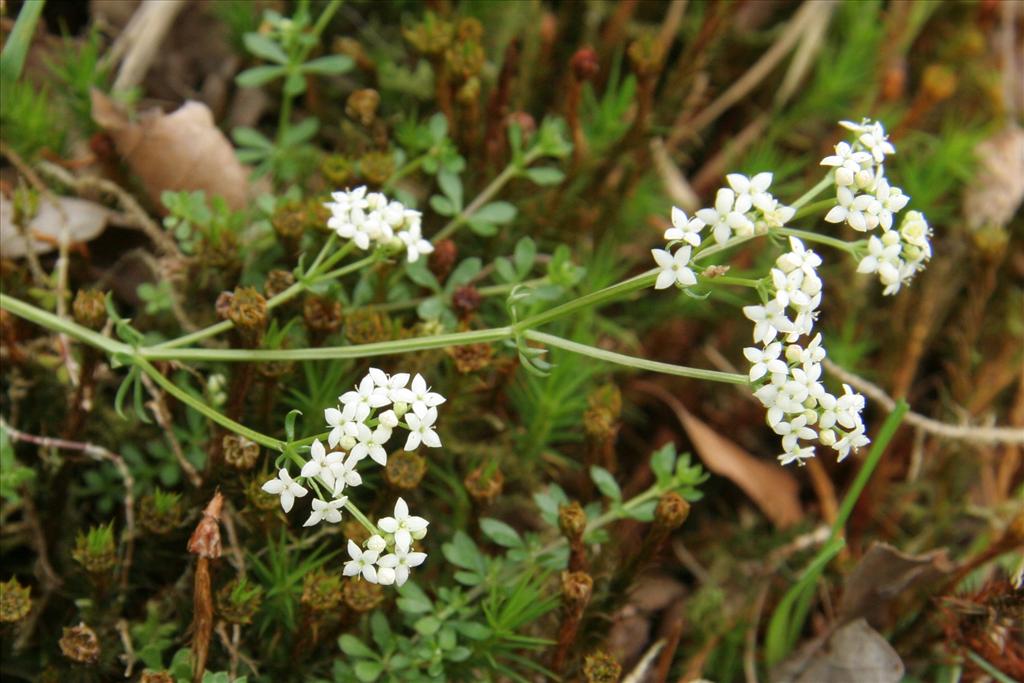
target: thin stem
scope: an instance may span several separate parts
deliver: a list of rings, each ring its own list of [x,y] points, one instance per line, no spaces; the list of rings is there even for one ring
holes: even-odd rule
[[[424,301],[434,297],[422,297],[410,300],[366,305],[360,308],[359,311],[391,312],[417,308]],[[548,282],[546,276],[517,283],[509,283],[486,286],[478,288],[477,293],[484,297],[496,296],[509,293],[513,289],[521,285],[534,286]]]
[[[814,214],[819,213],[836,205],[838,202],[834,199],[825,199],[807,205],[797,210],[793,217],[794,220]]]
[[[749,382],[746,375],[701,369],[644,359],[601,349],[537,331],[527,330],[522,334],[525,338],[593,358],[628,367],[703,380],[737,384],[747,386]]]
[[[514,326],[517,331],[521,331],[531,329],[579,310],[615,299],[632,292],[653,285],[657,277],[658,269],[652,269],[634,277],[578,298],[561,305],[525,319],[521,321]]]
[[[392,189],[397,181],[413,172],[417,170],[429,156],[430,152],[428,152],[408,162],[396,171],[386,180],[381,189],[386,192]]]
[[[829,171],[818,183],[793,202],[790,206],[795,209],[799,209],[827,188],[833,184],[834,171]]]
[[[316,281],[334,279],[355,271],[359,270],[366,266],[370,265],[378,260],[378,256],[375,254],[347,265],[328,272],[316,278]]]
[[[242,436],[273,450],[280,450],[285,446],[284,442],[278,440],[251,429],[225,416],[171,381],[144,358],[136,356],[134,363],[167,392],[179,400],[214,422]]]
[[[709,285],[720,284],[741,286],[756,289],[761,286],[761,281],[756,279],[727,276],[716,276],[712,277],[702,278],[702,282]]]
[[[520,165],[512,161],[497,177],[491,181],[471,203],[449,221],[431,240],[435,243],[448,237],[464,224],[497,193],[510,180],[519,174],[531,163],[541,156],[541,152],[536,149],[525,155]]]
[[[131,346],[100,334],[80,325],[69,319],[61,318],[49,312],[16,298],[0,293],[0,307],[22,318],[54,332],[59,332],[100,349],[111,355],[118,354],[130,354],[134,351]]]
[[[214,361],[233,362],[300,361],[362,358],[375,356],[406,353],[423,350],[477,343],[493,342],[511,338],[513,334],[511,326],[479,330],[357,345],[300,349],[174,349],[154,347],[141,347],[136,350],[138,356],[151,360]]]
[[[373,535],[381,535],[380,530],[348,499],[344,505],[344,506],[360,524],[361,524]]]

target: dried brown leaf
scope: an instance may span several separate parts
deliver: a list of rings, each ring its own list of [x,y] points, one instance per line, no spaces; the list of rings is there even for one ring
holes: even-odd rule
[[[861,617],[878,628],[885,624],[887,610],[894,601],[918,587],[935,581],[951,573],[954,569],[943,548],[920,555],[909,555],[888,544],[875,542],[860,560],[847,579],[839,608],[838,621],[844,623]]]
[[[791,474],[777,465],[756,458],[691,414],[677,401],[673,407],[693,444],[697,453],[709,470],[730,480],[746,493],[776,526],[782,528],[802,520],[803,512],[798,498],[799,484]]]
[[[13,222],[14,207],[12,201],[0,194],[0,250],[6,258],[20,258],[28,253],[26,241],[31,242],[31,249],[37,254],[49,253],[57,248],[62,228],[66,218],[69,241],[73,244],[88,242],[98,236],[105,230],[112,211],[101,205],[91,201],[67,197],[56,197],[56,203],[45,197],[40,197],[38,213],[29,221],[28,230],[29,241],[25,239]]]
[[[858,619],[834,631],[830,637],[817,639],[808,644],[774,671],[770,680],[774,683],[898,683],[904,675],[904,666],[899,656],[889,643],[863,619]]]
[[[238,210],[246,206],[249,190],[249,170],[239,162],[230,142],[215,124],[211,110],[204,104],[190,100],[168,115],[158,111],[143,113],[137,122],[131,121],[115,102],[95,89],[92,94],[92,111],[94,120],[110,134],[119,152],[133,172],[137,174],[150,198],[159,206],[162,191],[204,191],[208,197],[221,196],[232,209]]]

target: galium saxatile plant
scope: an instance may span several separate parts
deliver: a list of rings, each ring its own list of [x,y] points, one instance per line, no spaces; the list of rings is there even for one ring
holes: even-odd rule
[[[651,251],[657,266],[656,290],[675,286],[687,290],[700,284],[738,284],[756,289],[761,303],[743,307],[743,315],[753,323],[753,345],[742,352],[750,364],[748,377],[753,393],[766,409],[767,424],[782,440],[781,464],[802,463],[815,455],[815,444],[833,449],[840,461],[869,442],[862,416],[866,399],[846,384],[838,397],[824,388],[822,364],[827,355],[821,333],[814,330],[825,289],[817,271],[824,260],[804,243],[816,240],[848,252],[858,261],[857,272],[878,275],[887,296],[895,293],[921,270],[931,255],[930,230],[922,213],[909,210],[896,229],[896,216],[911,199],[885,178],[884,159],[895,152],[881,123],[865,119],[860,123],[844,121],[839,124],[855,134],[853,142],[839,142],[821,164],[832,169],[818,186],[791,206],[783,205],[769,193],[773,174],[764,172],[750,178],[736,173],[727,176],[728,186],[718,190],[713,208],[703,208],[690,217],[676,207],[671,212],[672,227],[663,234],[668,247]],[[756,235],[785,237],[789,250],[778,256],[766,276],[756,281],[721,276],[722,269],[707,269],[710,263],[698,263],[703,257]],[[799,207],[828,185],[835,187],[835,203],[823,218],[828,223],[845,223],[856,231],[870,234],[867,240],[847,242],[788,227]]]
[[[383,468],[388,458],[385,446],[399,429],[408,432],[403,448],[410,452],[421,446],[438,449],[442,445],[435,428],[439,406],[446,401],[444,396],[432,391],[421,374],[398,373],[390,375],[377,368],[371,368],[353,389],[339,395],[338,406],[325,408],[324,417],[329,430],[326,447],[319,438],[313,438],[307,459],[294,452],[290,459],[300,468],[298,476],[292,477],[286,460],[276,477],[262,484],[263,491],[279,497],[283,512],[290,512],[296,499],[313,492],[312,511],[303,526],[310,527],[321,523],[336,524],[341,523],[344,509],[350,511],[371,533],[362,548],[350,539],[347,546],[350,559],[344,565],[344,575],[363,579],[372,583],[401,586],[408,580],[410,569],[423,563],[428,555],[414,550],[413,543],[425,537],[429,521],[411,514],[405,499],[397,498],[392,516],[380,518],[374,525],[350,502],[349,494],[363,482],[358,466],[367,458]]]

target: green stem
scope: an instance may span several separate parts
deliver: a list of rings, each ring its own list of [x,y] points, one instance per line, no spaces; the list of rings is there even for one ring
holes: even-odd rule
[[[818,183],[793,202],[790,206],[795,209],[799,209],[827,188],[833,184],[834,171],[829,171]]]
[[[335,279],[349,273],[354,272],[374,263],[378,260],[378,256],[375,254],[347,265],[328,272],[316,278],[316,281]]]
[[[381,531],[349,500],[343,505],[361,525],[362,524],[372,535],[381,535]]]
[[[578,298],[520,321],[513,327],[519,332],[534,328],[584,308],[595,306],[620,297],[629,293],[652,286],[657,278],[658,269],[652,269],[634,277]]]
[[[273,450],[280,450],[285,446],[284,442],[278,440],[251,429],[225,416],[171,381],[144,358],[136,356],[133,362],[166,391],[183,403],[191,407],[212,421],[242,436]]]
[[[477,288],[477,293],[484,297],[496,296],[509,293],[513,289],[521,285],[530,286],[535,286],[547,283],[549,278],[543,277],[517,283],[498,284]],[[360,311],[391,312],[417,308],[422,302],[434,297],[422,297],[405,301],[371,304],[360,308]]]
[[[837,201],[834,199],[825,199],[805,206],[796,211],[793,217],[794,220],[806,217],[806,216],[819,213],[836,205]]]
[[[397,181],[415,171],[420,167],[429,156],[428,152],[408,162],[395,172],[386,180],[381,189],[385,193],[392,189]]]
[[[0,307],[22,318],[54,332],[65,334],[72,338],[100,349],[111,355],[120,354],[132,354],[134,350],[131,346],[98,333],[76,323],[72,320],[63,318],[16,298],[0,293]]]
[[[749,382],[746,375],[701,369],[644,359],[601,349],[537,331],[527,330],[522,334],[525,338],[569,351],[581,355],[640,370],[645,370],[709,381],[714,381],[747,386]]]
[[[761,286],[761,281],[756,279],[727,276],[717,276],[713,277],[702,278],[702,282],[709,285],[721,284],[728,285],[736,285],[756,289]]]
[[[510,180],[521,173],[531,163],[542,155],[539,150],[533,150],[527,153],[520,164],[512,162],[496,177],[491,181],[471,203],[449,221],[431,240],[435,244],[439,241],[448,237],[464,224],[497,193]]]

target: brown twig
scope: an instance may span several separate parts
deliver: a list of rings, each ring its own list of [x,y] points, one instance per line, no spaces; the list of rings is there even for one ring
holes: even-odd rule
[[[131,677],[134,666],[137,661],[137,657],[134,650],[128,623],[125,619],[119,619],[115,625],[115,627],[120,637],[124,651],[120,657],[125,665],[125,669],[124,676],[126,679]]]
[[[224,499],[218,490],[203,511],[203,515],[189,540],[187,548],[189,552],[198,556],[194,579],[193,602],[194,611],[192,624],[193,636],[193,652],[195,656],[193,675],[193,683],[200,683],[203,677],[209,652],[209,646],[213,628],[213,608],[210,569],[210,560],[221,557],[221,542],[219,525]]]
[[[121,586],[126,587],[128,583],[128,576],[133,557],[135,533],[134,492],[134,479],[122,456],[94,444],[31,434],[15,429],[0,416],[0,425],[12,439],[34,444],[43,448],[78,451],[98,462],[109,462],[114,465],[122,480],[125,491],[123,502],[125,511],[125,527],[122,537],[124,543],[121,576]],[[45,561],[45,550],[40,556],[41,561]],[[51,566],[47,570],[56,578]]]

